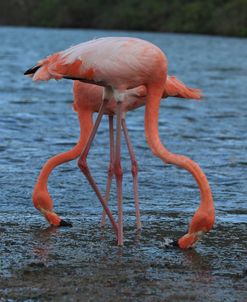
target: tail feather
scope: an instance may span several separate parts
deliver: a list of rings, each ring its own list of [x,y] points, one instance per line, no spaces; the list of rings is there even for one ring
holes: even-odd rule
[[[202,99],[202,94],[200,89],[196,89],[187,87],[184,83],[180,81],[174,76],[168,76],[165,85],[163,95],[162,97],[165,98],[170,96],[173,97],[185,98],[198,99],[196,100]]]

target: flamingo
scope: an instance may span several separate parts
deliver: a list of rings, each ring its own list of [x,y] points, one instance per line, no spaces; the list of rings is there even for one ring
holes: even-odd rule
[[[174,154],[167,150],[160,140],[158,128],[158,117],[161,97],[174,96],[199,99],[201,96],[198,90],[189,88],[175,78],[167,76],[167,60],[164,53],[156,46],[147,41],[135,38],[117,37],[106,37],[82,43],[51,55],[37,62],[35,66],[27,70],[24,74],[32,77],[34,81],[57,79],[70,79],[74,81],[74,109],[77,111],[80,125],[80,138],[75,147],[69,151],[59,154],[47,161],[40,174],[32,195],[34,205],[45,217],[51,225],[60,226],[70,226],[71,224],[60,218],[53,210],[53,204],[47,188],[47,183],[49,175],[56,166],[65,162],[79,157],[78,166],[87,178],[103,207],[102,226],[105,222],[105,212],[109,219],[116,234],[118,245],[123,246],[122,186],[121,149],[121,130],[123,129],[131,160],[137,221],[137,228],[141,228],[138,195],[137,163],[127,129],[125,121],[125,113],[140,106],[145,106],[145,133],[148,144],[154,155],[168,164],[172,164],[185,169],[193,175],[200,189],[200,203],[189,225],[188,232],[175,243],[182,249],[193,248],[203,233],[211,231],[215,220],[215,211],[211,188],[205,175],[197,163],[185,156]],[[108,177],[105,197],[100,191],[90,172],[87,162],[87,157],[94,138],[104,113],[109,116],[110,162],[108,172]],[[108,206],[109,193],[113,174],[115,175],[117,191],[118,221],[116,222]],[[113,115],[116,115],[116,138],[114,147],[113,126]],[[92,118],[93,112],[99,112],[94,125]]]

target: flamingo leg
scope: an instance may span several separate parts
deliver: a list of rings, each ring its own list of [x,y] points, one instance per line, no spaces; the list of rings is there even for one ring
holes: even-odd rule
[[[108,176],[106,188],[105,199],[106,204],[108,204],[109,199],[110,195],[110,191],[112,182],[112,180],[114,173],[114,134],[113,117],[111,114],[109,117],[109,132],[110,150],[110,161],[108,169]],[[101,227],[104,227],[106,223],[106,213],[107,212],[103,211],[102,216]]]
[[[111,222],[114,230],[117,235],[118,235],[118,227],[113,217],[111,212],[106,203],[104,198],[101,193],[96,183],[91,175],[87,162],[87,157],[94,138],[102,118],[105,109],[107,104],[110,99],[110,97],[104,96],[103,101],[101,106],[96,120],[94,126],[87,143],[78,161],[78,165],[80,169],[84,174],[85,175],[96,194]]]
[[[116,108],[117,113],[117,117],[116,138],[115,154],[114,163],[114,171],[116,179],[117,194],[118,214],[118,245],[121,246],[123,245],[123,223],[122,202],[122,183],[123,171],[121,165],[121,127],[122,107],[122,103],[121,101],[117,101],[117,110]]]
[[[129,136],[128,131],[126,124],[125,118],[122,118],[121,122],[124,133],[125,138],[127,145],[131,161],[132,166],[131,170],[133,178],[133,184],[134,198],[136,214],[136,219],[137,229],[139,230],[141,229],[140,212],[139,202],[138,187],[138,164],[135,155],[133,147]]]

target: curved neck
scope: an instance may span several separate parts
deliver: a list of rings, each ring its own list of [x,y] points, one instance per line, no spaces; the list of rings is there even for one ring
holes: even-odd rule
[[[80,125],[80,136],[79,140],[75,146],[70,150],[56,155],[48,160],[43,167],[38,178],[35,188],[44,189],[47,187],[47,184],[49,176],[54,168],[66,162],[76,159],[81,153],[87,141],[93,127],[92,112],[86,111],[82,112],[78,112],[78,116]]]
[[[191,173],[195,179],[199,187],[200,191],[201,199],[200,208],[207,210],[214,208],[213,200],[211,190],[207,179],[205,175],[197,163],[193,161],[189,158],[185,156],[181,155],[174,154],[168,151],[161,142],[160,139],[158,129],[158,117],[159,113],[160,101],[162,94],[159,90],[152,87],[148,92],[145,115],[145,126],[146,138],[149,145],[152,151],[156,156],[160,158],[165,162],[169,164],[173,164],[185,169]]]

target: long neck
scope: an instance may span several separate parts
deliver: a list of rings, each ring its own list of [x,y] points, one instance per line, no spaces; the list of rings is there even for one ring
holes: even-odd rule
[[[70,150],[56,155],[48,160],[43,167],[38,178],[37,182],[35,187],[40,189],[45,188],[46,188],[49,176],[54,168],[66,162],[76,159],[81,153],[87,141],[91,131],[92,127],[93,127],[92,112],[91,112],[85,111],[87,112],[78,112],[78,116],[80,124],[80,136],[79,140],[75,146]]]
[[[185,169],[191,173],[195,179],[199,187],[200,191],[201,199],[200,208],[206,210],[214,208],[213,200],[211,190],[207,179],[205,175],[200,168],[199,165],[186,156],[174,154],[168,151],[161,142],[160,139],[158,129],[158,119],[160,103],[160,99],[162,94],[159,90],[152,87],[149,89],[148,94],[146,105],[145,118],[145,126],[146,138],[149,145],[152,151],[156,156],[160,158],[165,162],[169,164],[173,164]]]

